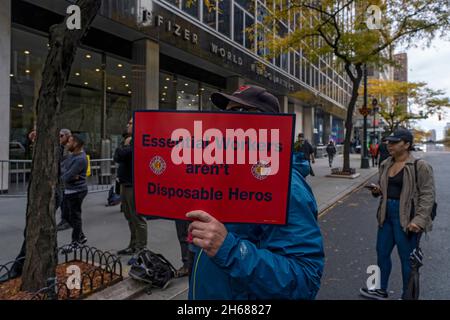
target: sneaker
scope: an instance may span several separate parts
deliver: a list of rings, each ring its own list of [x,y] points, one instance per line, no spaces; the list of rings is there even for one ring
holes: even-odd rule
[[[0,284],[3,283],[4,283],[10,280],[15,279],[21,276],[22,274],[22,272],[13,267],[9,273],[8,272],[2,276],[0,278]]]
[[[67,254],[71,253],[79,247],[79,244],[76,242],[72,242],[72,243],[64,247],[61,252],[63,254]]]
[[[57,231],[61,231],[66,230],[71,228],[70,224],[66,221],[65,220],[61,220],[61,222],[57,225],[56,229]]]
[[[388,299],[388,295],[386,291],[381,289],[375,289],[373,290],[365,288],[361,288],[360,290],[360,294],[365,297],[370,299],[381,300],[386,300]]]
[[[138,251],[135,248],[129,247],[118,251],[117,254],[120,255],[133,255]]]
[[[82,235],[82,236],[78,242],[76,242],[80,245],[85,245],[83,244],[87,243],[87,237],[84,235]]]

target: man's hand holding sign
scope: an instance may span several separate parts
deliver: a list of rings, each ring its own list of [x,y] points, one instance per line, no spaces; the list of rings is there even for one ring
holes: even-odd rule
[[[310,188],[301,176],[301,170],[292,170],[292,144],[294,115],[279,114],[279,101],[262,87],[244,86],[232,95],[217,93],[211,97],[214,104],[228,112],[221,113],[179,112],[158,112],[144,111],[135,113],[134,145],[136,210],[141,214],[176,219],[192,220],[189,230],[196,252],[189,290],[189,299],[313,299],[317,293],[323,268],[323,245],[317,221],[317,206]]]
[[[198,210],[187,213],[186,217],[195,221],[191,223],[189,228],[189,232],[192,236],[194,245],[195,245],[203,249],[207,255],[211,257],[215,256],[220,247],[224,241],[228,233],[225,227],[222,223],[206,212]]]

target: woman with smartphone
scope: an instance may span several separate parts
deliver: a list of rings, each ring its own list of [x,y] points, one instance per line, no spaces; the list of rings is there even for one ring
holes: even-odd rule
[[[412,133],[405,129],[400,129],[387,138],[390,157],[380,166],[379,175],[379,184],[368,186],[375,197],[381,197],[377,214],[378,226],[377,243],[376,248],[378,265],[381,272],[381,279],[380,288],[373,289],[361,288],[360,292],[363,296],[374,299],[383,300],[388,299],[388,282],[392,267],[391,254],[396,245],[401,263],[403,283],[403,298],[406,291],[411,270],[409,258],[412,251],[416,248],[421,233],[430,231],[432,226],[432,213],[435,200],[435,187],[432,167],[426,161],[414,158],[411,154],[413,139]]]

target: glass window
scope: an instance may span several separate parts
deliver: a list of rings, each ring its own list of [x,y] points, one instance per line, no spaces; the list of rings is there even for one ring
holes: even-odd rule
[[[217,9],[215,5],[215,1],[210,3],[214,6],[211,8],[209,8],[204,2],[203,7],[203,22],[207,25],[214,29],[217,27],[216,20]]]
[[[265,54],[265,32],[264,28],[262,24],[258,23],[257,26],[257,54],[260,56],[264,56]]]
[[[183,11],[196,18],[200,17],[199,16],[199,6],[198,2],[204,0],[192,1],[190,3],[186,0],[184,0],[183,3],[182,7]]]
[[[107,63],[106,68],[107,86],[107,90],[108,94],[112,93],[118,94],[131,96],[132,92],[132,66],[130,62],[127,62],[114,58],[108,56],[106,59]]]
[[[264,22],[264,18],[268,15],[268,11],[267,10],[261,2],[262,1],[258,1],[257,14],[257,18],[258,22],[262,23]]]
[[[284,52],[283,54],[282,52],[281,58],[282,56],[281,63],[281,67],[284,71],[288,72],[289,61],[288,60],[288,53]]]
[[[244,30],[244,18],[243,11],[237,7],[235,5],[234,12],[234,41],[242,45],[244,45],[244,38],[243,34]]]
[[[176,110],[177,102],[177,93],[176,95],[177,82],[176,78],[172,75],[168,74],[169,73],[160,72],[160,99],[159,97],[160,103],[160,110]]]
[[[250,12],[253,12],[255,4],[255,1],[253,0],[235,0],[235,3],[239,4],[241,7]]]
[[[290,74],[296,76],[295,61],[295,55],[293,51],[291,50],[290,49],[289,57],[290,61],[289,62],[290,66],[289,71]]]
[[[200,91],[201,111],[218,111],[222,110],[218,108],[212,103],[211,98],[212,93],[219,91],[221,91],[217,88],[214,88],[214,87],[203,84],[202,83],[200,90]]]
[[[253,51],[255,46],[254,47],[254,43],[255,37],[254,39],[255,31],[254,33],[255,27],[255,23],[254,18],[247,14],[245,14],[245,36],[246,34],[245,41],[245,47],[248,49]]]
[[[62,104],[61,113],[58,120],[61,128],[67,128],[74,132],[81,134],[85,141],[85,151],[93,158],[101,158],[101,127],[102,95],[100,91],[81,87],[70,86],[66,88],[64,95],[64,103]]]
[[[61,128],[67,128],[75,132],[81,133],[86,138],[86,151],[94,158],[100,157],[102,104],[104,97],[106,101],[106,129],[107,137],[114,141],[120,137],[124,130],[131,112],[131,63],[106,56],[106,78],[107,82],[106,97],[103,96],[102,67],[102,54],[82,48],[78,48],[66,88],[65,87],[60,113],[57,118],[57,125]],[[35,34],[12,28],[11,94],[11,141],[18,141],[22,146],[27,146],[27,133],[34,127],[35,119],[35,105],[39,92],[45,59],[48,52],[47,39]],[[22,158],[30,158],[31,154],[20,154],[16,151],[14,156]]]
[[[228,37],[230,37],[230,27],[231,5],[231,1],[219,1],[219,9],[217,13],[218,15],[218,31]]]
[[[111,150],[114,152],[121,142],[123,138],[122,134],[125,133],[127,123],[132,115],[131,112],[131,102],[129,97],[127,96],[114,93],[107,93],[107,105],[106,132],[107,136],[111,139]]]
[[[20,30],[12,28],[11,68],[10,79],[11,83],[10,94],[10,159],[31,159],[31,152],[30,143],[27,137],[34,127],[36,110],[35,106],[41,84],[42,76],[42,72],[48,50],[46,38]]]
[[[181,3],[181,0],[166,0],[164,1],[172,4],[176,6],[177,7],[179,7]]]
[[[281,55],[279,55],[275,57],[275,61],[274,63],[277,67],[281,67]]]
[[[295,53],[295,75],[299,80],[301,77],[301,64],[300,55],[297,53]]]
[[[176,98],[176,110],[199,110],[199,86],[197,82],[188,79],[183,77],[178,76],[177,78],[176,93],[177,97]]]

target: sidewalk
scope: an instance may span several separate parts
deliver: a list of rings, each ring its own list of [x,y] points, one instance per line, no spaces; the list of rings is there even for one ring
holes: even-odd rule
[[[355,190],[378,172],[378,168],[360,169],[361,161],[361,156],[358,154],[351,154],[350,161],[350,165],[352,168],[356,168],[356,172],[361,174],[357,179],[334,178],[326,177],[326,175],[330,174],[330,169],[328,163],[328,158],[321,158],[316,160],[315,164],[312,165],[315,175],[314,177],[308,176],[307,180],[313,190],[319,209],[319,214],[323,212],[335,204],[341,199]],[[333,168],[343,166],[343,155],[338,155],[333,162]]]

